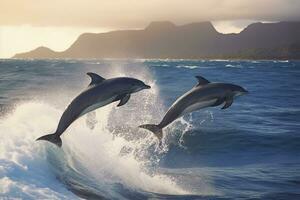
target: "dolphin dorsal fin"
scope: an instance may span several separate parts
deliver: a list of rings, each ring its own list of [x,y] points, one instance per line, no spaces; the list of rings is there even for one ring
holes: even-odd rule
[[[92,85],[98,84],[105,80],[105,79],[97,74],[90,72],[88,72],[87,75],[90,76],[91,80],[91,84],[90,82],[89,86]]]
[[[207,84],[211,82],[209,81],[203,77],[201,76],[194,76],[197,78],[198,82],[198,84],[196,86],[206,85]]]

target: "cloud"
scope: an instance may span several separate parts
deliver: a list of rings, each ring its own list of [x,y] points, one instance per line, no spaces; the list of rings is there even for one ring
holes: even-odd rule
[[[270,21],[277,21],[300,20],[300,1],[296,0],[107,0],[53,0],[49,1],[45,0],[1,0],[0,11],[0,25],[23,25],[25,24],[35,26],[62,26],[85,27],[129,28],[136,28],[143,27],[151,21],[164,20],[170,20],[178,24],[182,24],[196,21],[239,20]]]

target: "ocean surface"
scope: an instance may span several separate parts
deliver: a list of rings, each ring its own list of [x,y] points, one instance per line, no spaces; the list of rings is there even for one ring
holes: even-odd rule
[[[300,61],[253,61],[205,60],[19,60],[1,59],[0,64],[0,199],[124,199],[203,199],[207,200],[220,199],[300,199]],[[54,132],[62,113],[71,100],[88,86],[90,80],[86,72],[95,72],[106,78],[121,76],[128,76],[140,79],[152,86],[152,90],[144,90],[131,96],[129,102],[121,107],[116,107],[117,102],[96,110],[96,117],[93,121],[84,116],[73,123],[62,136],[63,149],[46,142],[35,142],[37,137]],[[224,82],[238,84],[247,89],[250,93],[236,99],[230,108],[221,111],[220,107],[207,108],[180,118],[164,130],[165,136],[161,148],[152,133],[137,127],[143,123],[159,123],[170,104],[196,84],[195,75],[203,76],[212,82]]]

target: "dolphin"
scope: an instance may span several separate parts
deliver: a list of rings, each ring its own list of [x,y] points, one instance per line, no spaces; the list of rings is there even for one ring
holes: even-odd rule
[[[86,90],[85,90],[76,97],[71,102],[62,115],[55,133],[42,136],[36,140],[45,140],[50,142],[60,147],[62,146],[62,141],[60,137],[63,133],[75,120],[84,115],[96,109],[109,104],[116,101],[120,101],[117,106],[121,106],[127,103],[129,99],[131,94],[142,90],[151,88],[150,86],[137,79],[126,77],[120,77],[116,78],[106,79],[94,73],[88,72],[87,75],[91,77],[91,82]]]
[[[180,117],[184,115],[203,108],[209,107],[213,107],[218,106],[224,103],[222,109],[226,109],[232,105],[234,97],[240,96],[244,94],[248,93],[248,91],[241,87],[237,85],[226,83],[211,83],[205,78],[200,76],[196,76],[198,84],[189,91],[184,94],[175,101],[168,110],[162,120],[158,125],[152,124],[148,124],[140,125],[139,127],[150,131],[154,133],[158,138],[160,142],[163,136],[162,129],[167,126],[175,120]]]

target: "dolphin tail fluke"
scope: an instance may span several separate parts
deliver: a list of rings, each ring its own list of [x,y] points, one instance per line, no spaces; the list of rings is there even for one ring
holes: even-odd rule
[[[146,129],[154,133],[156,135],[159,140],[160,142],[163,136],[163,133],[161,128],[160,127],[160,126],[153,124],[143,124],[145,125],[141,125],[138,127],[145,129]]]
[[[58,146],[59,147],[63,146],[62,145],[62,141],[60,137],[61,136],[57,136],[54,132],[54,134],[51,134],[45,135],[36,139],[36,141],[41,140],[45,140],[54,144]]]

